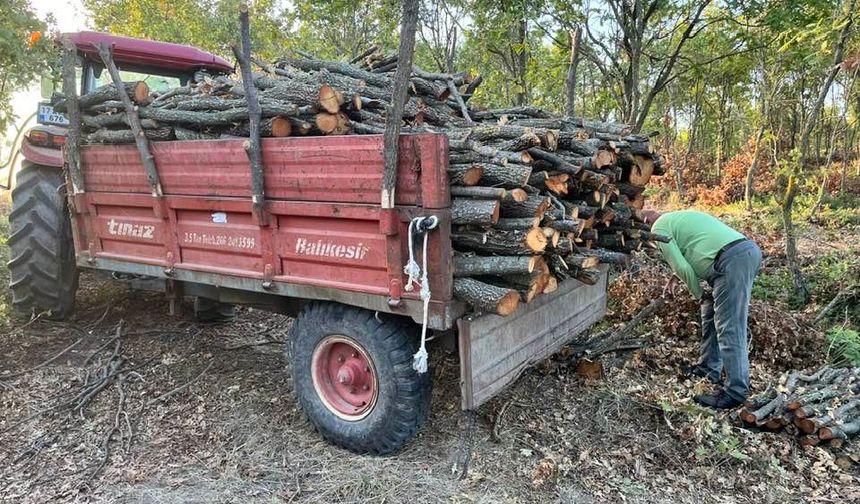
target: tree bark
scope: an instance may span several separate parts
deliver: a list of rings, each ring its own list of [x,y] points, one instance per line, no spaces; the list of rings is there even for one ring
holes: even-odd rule
[[[519,305],[520,297],[518,292],[514,290],[495,286],[470,278],[455,278],[453,288],[454,297],[463,301],[479,310],[503,316],[513,313]]]
[[[488,254],[509,255],[532,255],[543,252],[547,245],[547,238],[539,228],[522,231],[504,231],[493,229],[482,231],[474,231],[462,230],[452,233],[452,244],[458,249]]]
[[[133,134],[134,140],[147,176],[152,195],[156,197],[162,197],[162,189],[154,157],[150,150],[148,140],[141,125],[137,109],[132,99],[124,92],[117,93],[116,90],[122,88],[124,84],[112,56],[112,47],[106,43],[101,43],[95,45],[103,62],[113,81],[115,87],[113,93],[118,94],[125,107],[127,121]]]
[[[503,200],[501,206],[501,215],[504,217],[529,217],[527,218],[541,217],[550,208],[551,202],[549,198],[542,196],[530,196],[524,201],[520,202]]]
[[[532,273],[536,267],[542,260],[540,256],[454,256],[454,277],[464,277],[488,275],[527,274]]]
[[[393,209],[395,204],[395,186],[397,175],[400,131],[404,105],[406,101],[409,84],[409,78],[412,71],[412,64],[419,7],[419,0],[403,0],[398,61],[399,63],[394,78],[394,88],[391,98],[391,103],[386,120],[384,136],[383,159],[383,172],[381,192],[381,205],[383,209]],[[360,72],[357,78],[362,79],[369,83],[373,83],[376,78],[375,74],[368,72]],[[355,68],[348,65],[342,65],[349,69]]]
[[[254,84],[250,58],[251,52],[251,42],[248,9],[247,5],[241,4],[239,8],[240,30],[241,50],[233,45],[232,50],[240,66],[246,101],[248,105],[247,109],[249,121],[249,138],[245,145],[245,149],[250,163],[252,203],[258,215],[262,215],[265,196],[262,151],[260,141],[260,124],[262,113],[261,107],[257,96],[257,90]]]
[[[575,104],[577,68],[580,60],[580,46],[582,33],[582,29],[579,27],[569,33],[571,42],[570,47],[570,58],[565,83],[565,116],[573,116],[575,111]]]
[[[843,61],[843,55],[846,42],[852,30],[856,0],[849,0],[845,21],[836,44],[834,51],[833,65],[828,72],[823,83],[818,96],[807,118],[801,137],[801,165],[803,166],[809,162],[809,139],[813,130],[817,123],[819,115],[831,86],[834,81]]]
[[[451,215],[452,223],[458,225],[470,225],[493,226],[499,219],[499,200],[485,200],[453,198],[451,208]]]
[[[118,93],[116,84],[109,84],[99,87],[88,93],[80,97],[79,102],[80,109],[87,109],[106,101],[111,100],[121,100],[123,95],[131,100],[133,103],[140,104],[145,102],[149,96],[149,88],[145,82],[139,81],[121,83],[120,87],[124,88],[125,93]]]
[[[483,164],[451,164],[447,171],[451,185],[473,186],[480,182],[484,172]]]

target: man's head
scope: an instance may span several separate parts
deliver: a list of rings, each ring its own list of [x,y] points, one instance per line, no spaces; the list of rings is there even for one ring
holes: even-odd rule
[[[660,212],[653,210],[643,210],[641,213],[643,218],[643,222],[650,225],[654,223],[662,214]]]

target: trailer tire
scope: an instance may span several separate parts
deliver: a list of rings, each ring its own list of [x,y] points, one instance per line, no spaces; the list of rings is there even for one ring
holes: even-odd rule
[[[379,455],[390,453],[402,447],[415,435],[428,414],[432,383],[431,372],[419,374],[412,367],[412,357],[419,344],[419,336],[414,324],[401,318],[329,302],[312,302],[304,308],[291,327],[286,348],[287,357],[294,386],[300,404],[313,425],[328,441],[355,452]]]
[[[66,201],[65,182],[61,169],[24,162],[21,171],[17,174],[16,185],[12,192],[12,210],[9,215],[10,233],[7,243],[11,250],[11,259],[7,264],[10,271],[10,286],[13,295],[12,304],[16,311],[27,313],[47,312],[46,319],[61,320],[67,318],[73,310],[78,281],[78,272],[75,261],[75,254],[70,217]]]

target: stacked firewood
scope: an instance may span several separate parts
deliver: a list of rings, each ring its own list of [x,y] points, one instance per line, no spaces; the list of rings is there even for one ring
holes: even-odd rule
[[[556,289],[559,282],[572,277],[590,285],[599,281],[599,263],[628,264],[628,254],[666,239],[652,234],[639,213],[644,203],[643,192],[652,175],[662,174],[661,159],[645,135],[632,134],[628,125],[557,116],[535,107],[483,110],[467,105],[481,80],[466,73],[444,74],[413,68],[409,96],[402,116],[404,133],[435,132],[449,136],[449,170],[456,297],[482,311],[504,315],[512,312],[519,304]],[[370,50],[349,63],[319,60],[309,56],[269,63],[253,61],[263,71],[253,77],[262,112],[262,135],[275,137],[297,135],[374,134],[383,133],[398,59]],[[143,82],[127,83],[126,91],[138,107],[144,133],[152,140],[214,139],[248,136],[248,108],[243,85],[230,77],[198,75],[194,83],[159,93],[150,93]],[[108,85],[80,98],[85,143],[128,143],[134,141],[115,88]]]
[[[853,453],[846,444],[860,432],[860,368],[835,368],[826,366],[811,374],[806,374],[796,371],[784,375],[778,385],[750,399],[739,413],[739,418],[746,424],[776,431],[782,430],[794,435],[799,435],[801,444],[811,446],[826,443],[831,447],[849,453]]]

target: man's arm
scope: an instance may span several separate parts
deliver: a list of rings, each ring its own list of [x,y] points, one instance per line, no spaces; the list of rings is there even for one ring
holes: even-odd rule
[[[672,241],[668,243],[658,243],[659,249],[664,259],[669,265],[675,274],[684,281],[695,298],[700,299],[702,295],[702,290],[700,284],[700,280],[694,271],[692,267],[686,260],[675,242]]]

